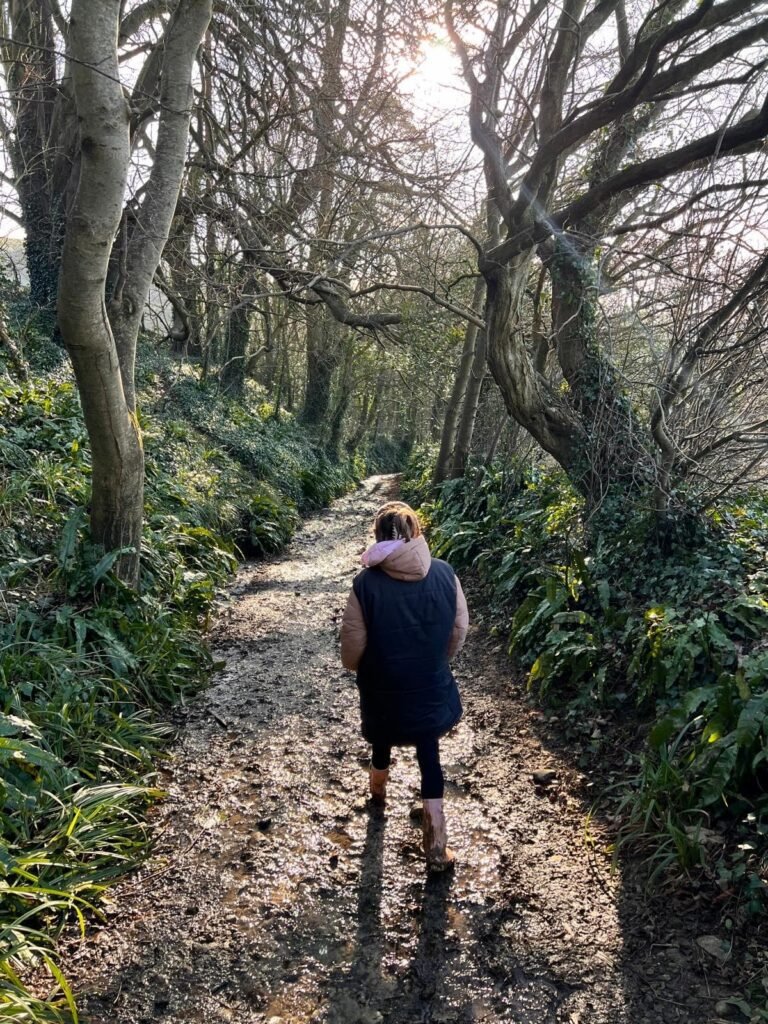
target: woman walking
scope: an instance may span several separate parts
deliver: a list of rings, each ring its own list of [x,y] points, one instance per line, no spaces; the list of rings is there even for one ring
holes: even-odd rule
[[[462,713],[459,692],[448,662],[463,645],[468,625],[467,605],[459,582],[449,564],[431,557],[417,514],[404,502],[389,502],[378,511],[373,524],[376,543],[362,555],[363,571],[355,578],[343,617],[341,633],[341,656],[344,667],[357,673],[363,736],[372,746],[370,789],[373,802],[384,803],[392,746],[414,745],[421,774],[424,850],[430,871],[451,868],[455,856],[447,847],[443,801],[444,781],[439,754],[439,739],[458,723]]]

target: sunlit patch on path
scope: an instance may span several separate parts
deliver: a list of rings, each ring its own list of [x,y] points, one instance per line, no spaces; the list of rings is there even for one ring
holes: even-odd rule
[[[191,707],[163,780],[170,796],[157,812],[157,849],[150,863],[117,892],[107,924],[76,948],[70,961],[88,1018],[96,1024],[190,1024],[231,1021],[241,1024],[463,1024],[476,1021],[534,1024],[634,1024],[687,1018],[630,1012],[618,882],[583,843],[584,806],[560,784],[545,791],[533,787],[530,770],[541,762],[565,779],[569,769],[551,752],[543,752],[500,661],[475,629],[456,668],[467,707],[464,721],[444,743],[450,840],[460,859],[455,876],[426,877],[420,852],[418,824],[408,815],[417,793],[417,771],[412,751],[397,751],[386,812],[370,812],[365,800],[367,747],[360,737],[354,680],[339,667],[337,624],[373,511],[393,486],[382,477],[309,522],[282,559],[242,567],[214,636],[218,655],[227,662],[211,689]]]

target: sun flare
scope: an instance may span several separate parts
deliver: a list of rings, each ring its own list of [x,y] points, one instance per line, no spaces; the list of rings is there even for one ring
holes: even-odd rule
[[[456,93],[461,84],[460,67],[449,40],[445,37],[433,35],[423,38],[415,60],[401,60],[402,88],[419,106],[445,109],[456,104]]]

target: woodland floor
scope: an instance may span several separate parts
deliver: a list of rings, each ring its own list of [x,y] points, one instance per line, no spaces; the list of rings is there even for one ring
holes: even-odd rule
[[[609,860],[585,842],[589,785],[514,680],[499,643],[474,626],[456,667],[465,705],[464,721],[442,742],[450,839],[459,861],[455,875],[427,877],[420,854],[418,828],[408,815],[418,791],[415,759],[409,749],[397,752],[386,813],[371,811],[365,801],[368,747],[360,737],[354,680],[338,663],[338,631],[341,612],[375,508],[393,492],[393,478],[370,478],[361,489],[308,522],[282,558],[242,566],[212,636],[217,656],[227,665],[183,716],[178,740],[160,780],[170,795],[153,813],[156,843],[152,858],[112,894],[105,922],[66,952],[63,965],[87,1019],[95,1024],[213,1024],[464,1024],[470,1022],[533,1024],[707,1024],[718,1020],[714,1004],[728,994],[718,964],[695,942],[707,929],[708,907],[695,904],[647,906],[639,889],[610,870]],[[554,768],[558,779],[546,790],[533,786],[533,770]]]

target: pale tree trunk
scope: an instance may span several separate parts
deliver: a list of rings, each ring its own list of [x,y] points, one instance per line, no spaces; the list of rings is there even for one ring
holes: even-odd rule
[[[466,404],[467,392],[475,361],[479,329],[476,323],[467,322],[461,357],[451,394],[448,400],[442,430],[440,447],[433,479],[433,483],[440,483],[453,473],[449,473],[455,448],[459,418],[462,407]],[[481,312],[485,286],[485,280],[480,276],[476,281],[471,308],[476,313]]]
[[[158,218],[144,223],[151,242],[142,248],[147,264],[136,266],[135,256],[130,266],[140,275],[143,293],[127,275],[122,285],[137,307],[132,345],[125,321],[119,347],[107,316],[105,292],[111,249],[121,218],[130,158],[129,109],[120,83],[116,44],[121,6],[120,0],[73,0],[70,24],[71,73],[81,133],[81,165],[79,185],[67,224],[58,294],[59,325],[74,368],[92,452],[91,532],[93,541],[107,550],[127,547],[132,550],[117,562],[118,575],[133,585],[137,584],[143,513],[143,447],[134,409],[133,360],[141,312],[165,242],[158,233],[161,218],[170,226],[183,168],[186,137],[175,131],[178,153],[174,154],[162,129],[158,135],[157,161],[167,161],[163,168],[154,167],[145,201]],[[210,0],[191,0],[181,4],[188,50],[185,54],[172,47],[166,53],[168,71],[166,87],[177,101],[188,97],[192,60],[210,13]],[[178,81],[180,61],[186,69],[187,89],[182,98],[173,87]],[[169,208],[164,210],[154,195],[158,191],[168,199]],[[170,176],[177,172],[175,191]],[[196,41],[190,25],[199,32]]]
[[[136,344],[142,316],[153,279],[168,237],[177,203],[184,171],[193,93],[192,86],[192,71],[198,48],[211,17],[212,0],[180,0],[170,20],[162,43],[163,55],[158,133],[153,163],[143,200],[131,226],[123,269],[109,308],[109,314],[119,355],[127,404],[132,411],[135,407],[135,390],[134,379]]]
[[[58,317],[63,338],[73,363],[91,445],[93,469],[92,486],[91,529],[93,541],[109,550],[130,546],[137,553],[124,559],[120,573],[133,583],[137,578],[143,504],[143,453],[138,424],[126,402],[117,349],[105,310],[105,291],[111,247],[121,219],[130,155],[129,110],[120,84],[116,45],[120,0],[109,0],[95,6],[86,0],[73,0],[70,34],[71,70],[82,134],[80,183],[67,225],[59,287]]]

